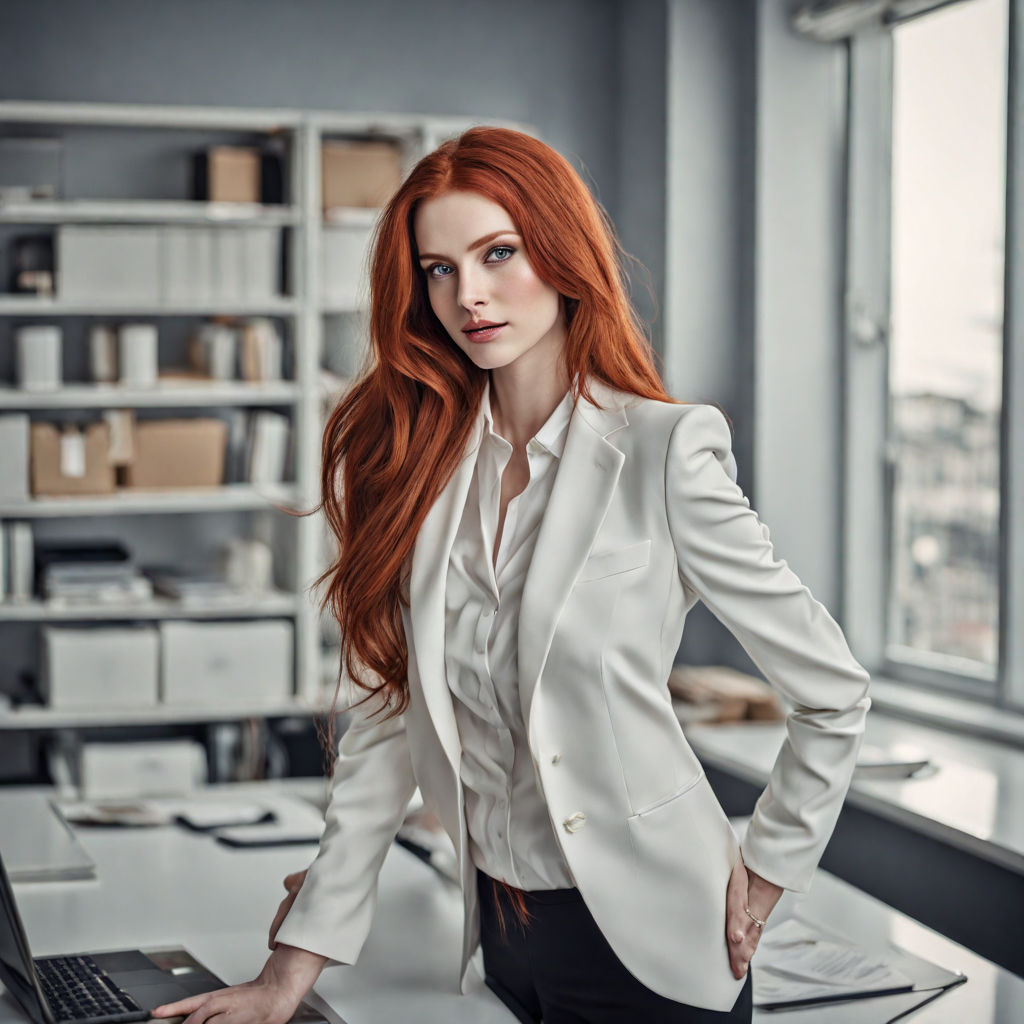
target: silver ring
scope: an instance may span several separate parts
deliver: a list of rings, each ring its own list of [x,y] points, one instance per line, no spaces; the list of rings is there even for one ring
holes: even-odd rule
[[[760,919],[752,913],[748,905],[744,909],[747,914],[759,929],[763,929],[766,922]]]

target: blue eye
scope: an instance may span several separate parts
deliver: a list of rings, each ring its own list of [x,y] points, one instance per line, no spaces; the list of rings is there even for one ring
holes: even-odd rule
[[[453,268],[446,264],[439,264],[434,264],[427,268],[427,275],[435,279],[440,279],[444,277],[450,276],[450,273],[453,272]],[[439,271],[448,271],[445,273],[439,273]]]
[[[515,250],[513,247],[505,245],[501,245],[493,248],[488,252],[488,257],[498,253],[503,253],[507,254],[491,262],[503,262],[510,258],[514,254]]]

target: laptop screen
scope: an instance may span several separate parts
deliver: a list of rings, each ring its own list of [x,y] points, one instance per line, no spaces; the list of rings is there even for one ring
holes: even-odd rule
[[[14,898],[13,891],[0,856],[0,980],[34,1020],[40,1024],[52,1024],[53,1018],[39,990],[27,939]]]

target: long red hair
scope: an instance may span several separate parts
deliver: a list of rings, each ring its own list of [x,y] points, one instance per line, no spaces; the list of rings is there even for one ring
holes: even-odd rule
[[[322,441],[322,506],[337,543],[337,557],[316,583],[328,582],[323,603],[339,621],[342,641],[341,666],[357,686],[376,696],[387,716],[402,712],[408,704],[407,647],[401,616],[412,549],[424,519],[466,451],[487,376],[454,343],[431,309],[415,243],[413,220],[418,203],[450,191],[473,191],[497,203],[508,212],[522,238],[524,252],[536,274],[563,296],[568,331],[561,359],[576,393],[590,400],[589,381],[596,378],[619,390],[670,402],[656,370],[651,344],[627,296],[622,250],[608,216],[567,160],[533,136],[500,127],[473,127],[421,159],[381,213],[374,235],[370,268],[370,360],[329,418]],[[334,757],[332,728],[325,743],[331,765]]]

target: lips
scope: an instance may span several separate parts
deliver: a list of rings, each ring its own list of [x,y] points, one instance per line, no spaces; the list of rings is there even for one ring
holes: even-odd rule
[[[498,323],[485,321],[472,322],[472,326],[463,327],[463,332],[470,341],[477,343],[482,343],[491,340],[497,336],[506,323]]]

